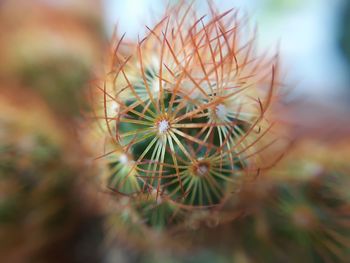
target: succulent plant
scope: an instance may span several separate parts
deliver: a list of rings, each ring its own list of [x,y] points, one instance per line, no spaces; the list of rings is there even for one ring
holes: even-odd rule
[[[349,165],[345,157],[349,155],[348,138],[343,144],[328,146],[298,137],[291,152],[278,164],[283,143],[274,143],[285,131],[290,135],[294,132],[285,122],[276,135],[272,120],[274,102],[279,99],[279,75],[278,55],[270,52],[259,53],[256,44],[256,31],[250,29],[247,17],[235,9],[220,14],[209,0],[209,16],[199,16],[192,4],[183,1],[167,9],[162,20],[149,30],[145,37],[134,42],[119,34],[114,35],[106,66],[107,72],[101,81],[92,81],[91,98],[93,111],[84,112],[89,117],[83,120],[82,107],[87,99],[83,90],[98,59],[101,45],[98,8],[84,8],[89,5],[96,6],[99,1],[55,4],[38,1],[32,3],[22,0],[16,3],[8,0],[2,4],[0,28],[8,33],[0,37],[0,53],[4,59],[0,72],[1,83],[0,103],[0,258],[7,262],[282,262],[347,262],[350,254]],[[97,162],[90,162],[85,146],[89,146]],[[96,187],[95,178],[101,179],[103,188]],[[63,20],[70,27],[60,26]]]
[[[267,134],[272,126],[268,119],[268,111],[277,94],[277,54],[268,59],[268,54],[257,54],[255,46],[255,34],[249,30],[244,17],[235,9],[220,14],[211,6],[210,18],[198,17],[191,5],[183,4],[168,9],[162,20],[142,39],[135,44],[125,41],[123,36],[116,39],[111,59],[111,67],[105,79],[103,87],[98,87],[100,105],[96,112],[104,130],[108,145],[102,157],[107,160],[108,172],[107,186],[115,192],[132,196],[148,196],[156,204],[166,200],[178,205],[183,209],[208,208],[218,205],[236,190],[242,182],[256,175],[268,165],[262,154],[269,146],[272,140]]]

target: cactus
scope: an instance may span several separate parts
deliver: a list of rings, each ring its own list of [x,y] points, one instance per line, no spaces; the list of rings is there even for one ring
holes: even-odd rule
[[[272,102],[276,98],[277,76],[277,54],[267,60],[267,54],[257,55],[255,48],[255,32],[250,34],[244,19],[236,9],[219,14],[212,6],[210,19],[199,18],[191,5],[182,4],[168,9],[164,17],[143,39],[134,44],[126,42],[123,36],[117,37],[110,61],[111,65],[103,86],[97,88],[101,102],[96,111],[106,135],[108,143],[102,159],[107,160],[108,174],[107,186],[115,193],[133,196],[145,196],[146,201],[160,204],[164,200],[185,210],[196,208],[209,208],[217,206],[239,188],[242,182],[258,174],[267,164],[264,160],[264,151],[269,147],[271,140],[267,134],[272,126],[268,119],[268,111]]]
[[[350,168],[344,157],[349,155],[348,141],[339,146],[320,146],[318,142],[296,140],[296,150],[275,167],[284,144],[274,142],[285,132],[294,132],[284,123],[280,130],[272,129],[272,107],[279,98],[280,75],[277,54],[259,53],[256,47],[256,33],[249,28],[246,17],[234,9],[220,14],[209,0],[209,16],[199,17],[192,5],[184,1],[167,9],[162,20],[135,43],[116,33],[113,38],[106,65],[107,73],[101,80],[92,81],[91,93],[92,111],[84,111],[83,105],[88,101],[83,89],[95,66],[101,45],[98,17],[89,18],[85,10],[73,10],[85,1],[56,6],[40,1],[29,3],[19,0],[24,5],[19,9],[10,1],[4,1],[0,27],[6,34],[7,44],[0,36],[0,53],[4,59],[0,74],[3,81],[0,100],[0,258],[7,262],[265,262],[348,262],[350,248],[348,174]],[[68,38],[56,51],[43,39],[48,40],[53,36]],[[86,146],[90,148],[97,162],[89,162]],[[101,179],[103,188],[96,188],[95,178]],[[72,26],[62,28],[56,19]],[[18,22],[22,27],[11,27]]]

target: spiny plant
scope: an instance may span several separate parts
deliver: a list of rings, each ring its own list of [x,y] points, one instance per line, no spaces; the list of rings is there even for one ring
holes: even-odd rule
[[[268,166],[262,154],[274,142],[267,135],[272,126],[267,117],[269,108],[276,96],[278,55],[269,56],[268,52],[258,55],[255,45],[257,35],[248,30],[246,18],[234,9],[221,13],[217,12],[213,5],[209,4],[210,15],[199,17],[191,4],[180,4],[169,8],[161,21],[152,28],[147,27],[148,35],[134,43],[126,42],[124,35],[115,37],[115,42],[110,60],[110,69],[105,79],[103,87],[96,87],[100,95],[100,109],[96,110],[97,119],[102,120],[101,128],[105,130],[108,143],[101,159],[107,160],[108,172],[107,186],[115,193],[132,196],[144,196],[144,201],[158,207],[164,200],[185,210],[214,207],[220,204],[238,188],[241,182],[258,174]]]

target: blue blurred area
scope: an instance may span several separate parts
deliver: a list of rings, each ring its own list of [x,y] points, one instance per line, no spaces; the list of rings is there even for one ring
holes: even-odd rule
[[[342,31],[348,30],[349,26],[344,26],[347,14],[344,10],[349,1],[345,0],[240,0],[231,1],[216,0],[215,3],[221,11],[236,7],[249,14],[252,24],[257,23],[259,30],[259,44],[262,49],[279,45],[283,61],[283,66],[286,77],[285,81],[293,85],[293,96],[320,101],[325,104],[335,105],[339,107],[344,107],[348,104],[350,87],[349,74],[349,64],[343,51],[347,44],[344,40],[340,45],[340,39],[346,39]],[[156,20],[160,18],[167,2],[159,0],[130,0],[124,1],[104,0],[107,26],[110,33],[117,22],[118,24],[119,32],[127,32],[127,37],[131,39],[137,39],[138,34],[142,35],[145,31],[145,24],[150,25],[154,24]],[[205,13],[206,1],[196,1],[196,7],[200,13]],[[293,83],[299,83],[295,88]]]

